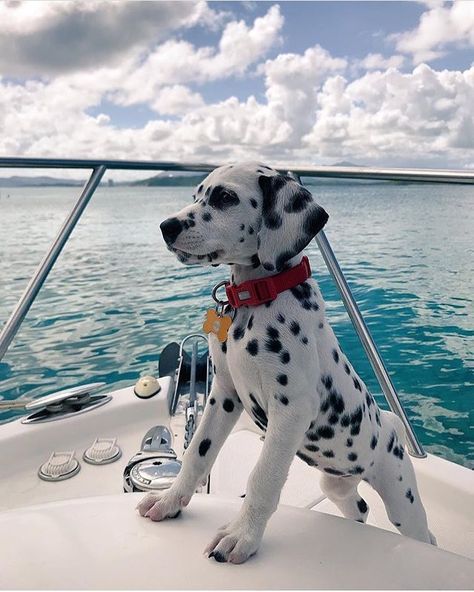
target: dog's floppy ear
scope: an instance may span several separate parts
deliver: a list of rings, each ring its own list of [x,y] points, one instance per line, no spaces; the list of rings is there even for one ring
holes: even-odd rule
[[[262,195],[262,224],[257,236],[258,240],[258,256],[264,268],[270,271],[274,270],[280,271],[285,263],[305,248],[314,237],[324,226],[328,219],[328,215],[324,209],[315,202],[311,193],[300,184],[290,177],[278,174],[271,176],[261,175],[258,180]]]

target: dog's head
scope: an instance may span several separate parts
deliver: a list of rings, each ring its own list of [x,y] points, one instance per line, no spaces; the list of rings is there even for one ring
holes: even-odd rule
[[[162,223],[160,227],[168,249],[176,254],[179,260],[186,264],[216,265],[221,263],[259,266],[260,263],[268,271],[279,271],[289,259],[301,252],[327,222],[328,216],[324,209],[315,202],[311,193],[292,178],[280,174],[269,167],[258,163],[248,162],[243,164],[222,166],[210,173],[196,189],[193,203]]]

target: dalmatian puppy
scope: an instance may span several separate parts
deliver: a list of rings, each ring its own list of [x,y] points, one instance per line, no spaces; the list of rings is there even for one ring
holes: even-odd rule
[[[356,490],[361,479],[368,482],[382,497],[390,520],[401,533],[424,542],[435,544],[418,491],[413,467],[404,447],[404,426],[394,414],[380,410],[364,384],[342,351],[325,315],[325,305],[316,281],[311,278],[262,305],[237,307],[226,343],[221,343],[211,333],[210,348],[216,370],[210,395],[199,426],[185,455],[181,471],[171,488],[162,494],[148,494],[137,507],[140,514],[156,521],[174,517],[189,503],[196,488],[208,474],[223,444],[244,409],[265,434],[262,452],[249,478],[245,498],[238,516],[220,529],[205,551],[218,562],[242,563],[257,551],[269,519],[277,507],[281,491],[295,455],[322,473],[321,489],[347,518],[365,523],[370,508]],[[299,183],[262,164],[250,162],[216,168],[197,188],[193,203],[162,223],[161,229],[168,248],[182,263],[206,265],[226,264],[230,266],[230,281],[235,284],[276,274],[301,262],[303,250],[326,223],[328,215]]]

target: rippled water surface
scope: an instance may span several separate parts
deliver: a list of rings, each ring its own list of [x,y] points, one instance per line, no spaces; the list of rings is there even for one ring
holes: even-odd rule
[[[310,188],[331,216],[325,230],[421,440],[428,450],[469,466],[474,466],[472,423],[474,400],[474,305],[474,192],[472,187],[442,185],[325,183]],[[183,267],[165,248],[158,230],[160,221],[190,201],[190,188],[103,187],[97,192],[37,299],[7,355],[0,364],[0,398],[13,399],[26,395],[37,396],[72,385],[101,379],[116,388],[133,383],[140,374],[154,372],[161,348],[169,341],[200,330],[203,314],[210,304],[210,288],[226,276],[226,268]],[[0,201],[0,324],[4,322],[77,195],[77,188],[25,188],[2,190]],[[314,242],[309,250],[315,276],[326,299],[329,317],[344,350],[373,393],[381,392]],[[4,412],[0,419],[12,418]]]

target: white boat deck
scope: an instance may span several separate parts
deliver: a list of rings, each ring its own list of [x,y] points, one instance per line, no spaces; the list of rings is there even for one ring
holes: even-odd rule
[[[123,494],[122,474],[128,460],[139,450],[142,438],[150,427],[160,424],[169,425],[166,397],[170,379],[161,379],[163,390],[150,400],[137,399],[131,387],[114,392],[112,401],[103,407],[76,417],[43,424],[24,425],[17,421],[0,427],[0,470],[4,478],[0,483],[0,513],[1,529],[13,528],[11,519],[26,526],[26,516],[38,516],[38,505],[61,500],[56,511],[51,504],[43,511],[62,518],[67,508],[87,513],[77,498],[115,495],[113,503],[123,513],[114,515],[116,522],[125,526],[136,519],[133,507],[139,494]],[[467,558],[474,559],[474,471],[429,455],[427,459],[414,460],[420,491],[427,511],[430,528],[436,537],[440,548]],[[202,492],[186,512],[193,515],[188,524],[193,524],[202,510],[211,524],[229,521],[224,506],[235,511],[246,488],[247,477],[258,457],[262,442],[251,420],[244,415],[223,447],[211,474],[211,497]],[[324,497],[319,487],[319,472],[295,458],[281,498],[281,504],[298,508],[305,513],[307,523],[317,530],[309,538],[330,537],[331,528],[342,529],[337,545],[346,544],[345,537],[360,537],[360,545],[366,545],[365,532],[374,534],[373,528],[343,519],[312,517],[306,510],[314,510],[316,514],[339,514],[338,510]],[[69,480],[53,483],[40,480],[37,475],[38,468],[55,451],[75,450],[81,465],[81,471]],[[102,466],[92,466],[82,461],[82,453],[96,437],[116,437],[124,454],[116,463]],[[370,506],[368,523],[381,529],[396,531],[387,519],[381,499],[367,484],[362,483],[359,490]],[[158,525],[139,519],[140,529],[144,528],[151,544],[160,544],[162,533],[169,537],[178,521]],[[389,543],[382,542],[396,554],[411,545],[430,547],[398,535],[389,535]],[[349,583],[336,573],[333,580],[325,580],[329,572],[325,573],[321,585],[301,580],[296,587],[316,587],[337,588],[336,582],[347,588]],[[170,427],[175,436],[174,448],[179,455],[183,448],[183,416],[175,416]],[[109,506],[105,500],[94,502],[96,521],[109,520]],[[430,554],[442,552],[432,549],[421,554],[433,562],[433,569],[443,565],[443,560]],[[262,555],[266,556],[273,544],[271,533],[262,543]],[[201,554],[203,545],[186,551],[196,560],[203,561]],[[10,534],[2,537],[2,556],[6,551],[11,541]],[[395,587],[410,587],[401,579],[392,579]],[[378,588],[363,579],[356,587]],[[101,530],[99,545],[107,543],[106,530]],[[292,528],[289,524],[285,536],[293,541]],[[132,535],[137,545],[142,535],[136,533]],[[428,587],[440,587],[434,578]],[[140,580],[138,587],[151,587]],[[474,571],[472,573],[470,587],[474,586]],[[216,516],[212,515],[211,506],[216,508]],[[159,587],[177,587],[168,583]],[[79,587],[89,587],[85,580]],[[243,580],[240,588],[248,587]],[[301,553],[310,547],[303,545]],[[301,567],[307,559],[301,559]],[[474,563],[465,559],[471,567]],[[18,512],[9,512],[17,507]]]

